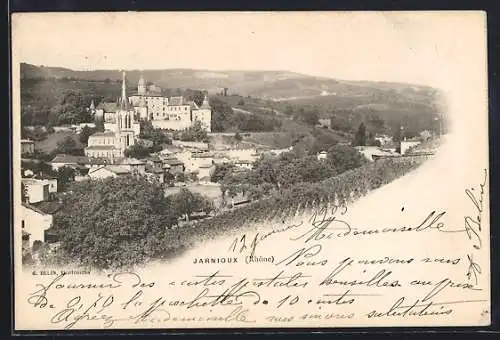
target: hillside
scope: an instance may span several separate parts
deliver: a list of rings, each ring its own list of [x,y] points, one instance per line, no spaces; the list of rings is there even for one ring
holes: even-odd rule
[[[214,131],[281,131],[278,116],[317,115],[321,118],[336,118],[335,129],[351,133],[362,122],[368,123],[371,133],[393,133],[403,125],[409,136],[417,135],[419,131],[435,128],[435,115],[443,109],[441,92],[429,87],[387,82],[349,81],[309,76],[285,71],[216,71],[185,69],[143,70],[144,77],[149,81],[155,82],[163,88],[165,95],[178,95],[192,89],[208,90],[213,98],[221,99],[228,106],[236,109],[236,121],[230,118],[231,110],[215,102]],[[120,92],[121,73],[117,70],[76,71],[57,67],[40,67],[28,64],[21,64],[21,97],[23,124],[33,125],[49,121],[53,125],[86,119],[86,113],[81,111],[81,107],[87,107],[93,99],[96,104],[101,101],[115,101]],[[142,71],[132,70],[127,73],[128,90],[133,93]],[[219,95],[223,87],[228,88],[228,96]],[[245,111],[253,113],[253,117],[245,116]],[[241,129],[241,125],[254,127]]]
[[[408,99],[429,100],[434,96],[436,90],[429,87],[395,83],[359,81],[349,81],[320,77],[315,77],[287,71],[219,71],[188,69],[165,69],[163,70],[146,70],[142,71],[146,79],[165,88],[186,88],[207,90],[212,93],[220,92],[222,88],[227,87],[230,93],[237,93],[244,96],[252,96],[275,100],[307,96],[318,96],[322,94],[335,94],[339,96],[376,96],[382,94],[401,96]],[[46,78],[70,78],[94,81],[118,81],[122,78],[119,70],[106,70],[78,71],[57,67],[43,67],[21,63],[21,79]],[[141,74],[141,70],[127,70],[127,77],[130,82],[136,84]]]

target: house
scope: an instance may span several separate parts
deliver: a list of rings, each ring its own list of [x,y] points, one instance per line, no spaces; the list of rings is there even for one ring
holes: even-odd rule
[[[34,141],[25,139],[22,139],[21,142],[21,154],[33,154],[35,151],[35,145]]]
[[[229,158],[221,156],[216,156],[218,157],[214,157],[213,162],[216,165],[230,164],[231,162],[231,160]]]
[[[102,157],[89,157],[83,165],[84,166],[87,168],[91,169],[98,168],[108,165],[112,164],[111,163],[108,158]]]
[[[215,169],[215,165],[213,164],[204,164],[206,165],[201,165],[198,169],[198,178],[199,180],[208,178],[208,182],[210,179],[210,177]]]
[[[57,193],[58,189],[58,185],[57,178],[49,176],[43,175],[37,175],[33,178],[42,181],[49,185],[49,194],[52,193]]]
[[[264,155],[269,155],[278,156],[284,153],[288,152],[293,151],[293,146],[289,146],[291,147],[280,149],[274,149],[263,152]]]
[[[59,126],[54,126],[53,128],[55,132],[73,132],[74,130],[74,128],[70,125],[63,125]]]
[[[162,155],[166,155],[169,156],[174,155],[182,151],[183,150],[179,147],[172,145],[166,145],[162,151],[160,151],[161,156]]]
[[[80,123],[80,124],[73,126],[72,126],[75,130],[78,134],[79,133],[86,127],[92,129],[96,128],[96,124],[94,123]]]
[[[39,203],[30,204],[31,206],[36,208],[43,212],[43,213],[53,215],[59,211],[64,205],[63,201],[61,198],[56,200],[37,202]]]
[[[380,142],[380,145],[385,147],[386,146],[390,144],[393,140],[394,139],[390,136],[386,135],[381,135],[377,134],[374,138],[375,140]]]
[[[239,169],[244,170],[249,170],[253,168],[253,162],[246,160],[236,160],[232,163]]]
[[[148,157],[145,159],[146,163],[146,165],[148,165],[153,168],[158,169],[162,169],[163,167],[163,161],[159,156],[155,155]]]
[[[219,152],[215,155],[217,158],[221,158],[221,157],[230,159],[241,160],[249,161],[253,162],[253,161],[257,160],[260,155],[260,152],[254,148],[249,148],[245,149],[230,149]]]
[[[145,174],[146,179],[150,181],[152,181],[160,183],[164,183],[165,181],[165,171],[162,169],[155,168],[149,165],[146,165]]]
[[[125,158],[120,162],[120,166],[124,168],[129,170],[131,172],[137,172],[143,174],[145,173],[146,169],[146,162],[133,158]]]
[[[114,177],[115,178],[119,176],[122,176],[130,174],[131,172],[130,170],[122,166],[116,165],[110,165],[95,169],[93,169],[89,170],[88,176],[92,179],[94,180],[98,179],[102,179],[110,177]]]
[[[30,203],[35,203],[48,200],[49,198],[49,184],[43,180],[39,180],[30,178],[23,178],[21,181],[25,188],[25,193],[27,197],[27,201]]]
[[[318,120],[318,126],[320,127],[331,128],[331,119],[329,118],[322,118]]]
[[[53,169],[56,170],[64,166],[72,168],[81,172],[85,169],[91,169],[100,168],[106,165],[110,165],[111,163],[108,158],[102,157],[95,157],[77,156],[61,154],[57,154],[54,158],[50,163]]]
[[[54,157],[50,163],[53,169],[53,170],[57,170],[62,167],[67,166],[65,167],[70,167],[76,169],[86,165],[89,164],[89,158],[85,156],[77,156],[61,154],[59,154]]]
[[[182,173],[184,173],[185,168],[183,162],[175,158],[171,158],[164,161],[164,169],[168,169],[169,172],[174,175]]]
[[[356,146],[355,148],[367,159],[370,161],[374,161],[376,159],[383,157],[388,157],[399,156],[399,155],[393,152],[385,150],[379,147],[375,146]]]
[[[21,215],[22,219],[21,223],[22,233],[23,242],[26,242],[31,249],[35,241],[45,242],[45,231],[49,229],[52,225],[53,221],[53,216],[29,204],[23,203],[21,207]]]
[[[34,174],[32,170],[28,169],[24,169],[22,173],[22,177],[26,178],[27,177],[32,177]]]
[[[400,142],[400,151],[401,155],[403,155],[407,153],[410,149],[415,147],[421,143],[421,141],[419,140],[405,140]]]
[[[206,150],[210,149],[209,148],[209,144],[204,142],[187,141],[173,140],[172,145],[177,147],[189,149]]]
[[[317,159],[319,160],[323,160],[327,159],[328,155],[329,154],[325,151],[320,151],[322,152],[317,153]]]
[[[194,172],[199,171],[200,167],[205,166],[209,166],[213,164],[213,154],[205,151],[199,152],[190,151],[187,151],[177,154],[178,159],[183,162],[186,171],[190,172]]]

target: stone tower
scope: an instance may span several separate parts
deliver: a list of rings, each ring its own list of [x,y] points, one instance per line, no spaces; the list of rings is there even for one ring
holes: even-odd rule
[[[142,71],[141,74],[138,84],[138,91],[137,89],[138,95],[146,95],[147,88],[146,86],[146,82],[143,76]]]

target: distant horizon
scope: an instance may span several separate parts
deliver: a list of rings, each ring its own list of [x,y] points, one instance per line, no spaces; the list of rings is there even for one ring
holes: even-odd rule
[[[12,50],[14,60],[22,60],[34,65],[55,65],[77,71],[125,69],[133,70],[184,69],[223,71],[246,71],[284,70],[313,77],[421,85],[452,91],[463,78],[461,72],[472,59],[470,46],[485,45],[485,41],[476,41],[484,30],[484,17],[473,12],[377,12],[362,11],[358,12],[133,12],[17,13],[12,16]]]
[[[130,68],[126,69],[118,68],[111,68],[107,69],[103,68],[95,69],[78,69],[65,66],[43,65],[38,65],[34,63],[25,61],[21,61],[19,64],[25,64],[41,68],[58,68],[76,72],[88,72],[111,71],[115,71],[118,73],[123,71],[128,72],[140,72],[155,71],[178,70],[201,71],[219,73],[230,72],[263,72],[261,73],[270,72],[284,72],[295,74],[299,76],[315,78],[329,79],[342,82],[367,82],[374,83],[397,84],[420,87],[424,87],[431,88],[435,90],[441,90],[440,88],[435,86],[412,82],[395,81],[385,80],[359,79],[350,79],[334,77],[312,75],[289,70],[263,69],[219,69],[199,68],[181,67],[159,68],[142,69],[138,68]]]

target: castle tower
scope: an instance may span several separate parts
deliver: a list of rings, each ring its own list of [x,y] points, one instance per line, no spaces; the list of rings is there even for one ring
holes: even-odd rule
[[[146,82],[143,76],[142,71],[141,74],[138,84],[138,95],[146,95]]]
[[[203,109],[210,109],[208,98],[206,94],[205,94],[203,102],[200,108]]]
[[[197,110],[193,110],[192,113],[192,121],[199,121],[204,129],[208,132],[211,132],[211,116],[212,114],[210,105],[209,104],[208,97],[205,93],[204,99],[202,104]]]

